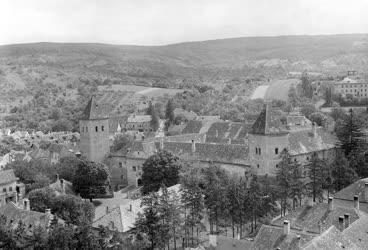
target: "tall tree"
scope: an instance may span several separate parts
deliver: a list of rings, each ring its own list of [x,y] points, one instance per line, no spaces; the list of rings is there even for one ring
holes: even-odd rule
[[[175,120],[174,108],[175,110],[174,104],[172,99],[168,100],[166,107],[165,116],[167,120],[168,120],[170,124],[173,124]]]
[[[162,184],[169,187],[178,183],[179,181],[179,171],[181,167],[181,164],[178,157],[175,156],[169,152],[165,151],[160,151],[154,155],[150,156],[143,164],[142,183],[143,184],[142,193],[145,194],[158,191]]]
[[[154,105],[150,102],[146,113],[151,116],[151,121],[150,125],[152,130],[155,131],[159,128],[159,126],[160,120],[157,112]]]
[[[106,167],[99,163],[91,162],[80,160],[77,168],[73,182],[73,186],[76,192],[80,194],[84,198],[89,198],[91,202],[93,198],[99,195],[102,195],[107,193],[109,189],[110,179],[109,173]]]
[[[365,135],[362,131],[363,122],[355,115],[352,109],[350,109],[350,113],[348,117],[347,115],[344,120],[340,123],[336,124],[336,133],[341,143],[341,146],[344,151],[346,157],[354,157],[355,155],[360,153],[366,149]]]
[[[309,194],[313,198],[313,202],[316,202],[316,198],[322,199],[323,201],[323,186],[325,182],[329,176],[328,171],[328,166],[326,162],[326,161],[319,159],[317,155],[313,154],[311,158],[310,162],[308,165],[308,174],[309,180],[306,186]]]
[[[340,190],[354,182],[357,178],[357,175],[354,169],[350,168],[349,165],[348,161],[342,154],[338,154],[335,160],[333,161],[331,169],[332,169],[331,173],[333,182],[333,186],[335,190]]]
[[[302,86],[302,90],[303,96],[307,97],[308,98],[312,98],[313,94],[313,88],[312,88],[310,80],[307,73],[303,73],[302,78],[301,76]]]

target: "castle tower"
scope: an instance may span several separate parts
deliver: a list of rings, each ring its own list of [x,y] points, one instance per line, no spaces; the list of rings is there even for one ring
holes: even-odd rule
[[[263,175],[267,174],[270,176],[274,176],[281,158],[280,155],[283,150],[289,146],[287,126],[286,122],[281,119],[282,117],[271,108],[271,104],[267,102],[259,116],[253,125],[248,139],[249,141],[249,149],[250,163],[254,174],[259,175]]]
[[[99,105],[93,96],[88,103],[82,117],[79,122],[80,130],[80,147],[82,155],[86,156],[88,160],[96,162],[102,162],[105,156],[109,151],[109,121],[108,116],[109,112],[107,106],[103,105]]]

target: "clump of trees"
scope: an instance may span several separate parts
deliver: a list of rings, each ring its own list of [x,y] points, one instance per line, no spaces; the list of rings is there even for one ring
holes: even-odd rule
[[[133,141],[133,137],[127,134],[120,134],[122,135],[117,135],[114,139],[113,144],[111,148],[112,151],[114,152],[121,151],[125,151],[132,145]]]
[[[179,171],[183,164],[180,162],[178,157],[169,152],[165,151],[160,151],[154,155],[153,155],[146,160],[143,165],[142,172],[142,182],[143,186],[142,190],[142,194],[147,194],[151,192],[155,192],[159,189],[162,184],[168,187],[175,185],[179,182]]]

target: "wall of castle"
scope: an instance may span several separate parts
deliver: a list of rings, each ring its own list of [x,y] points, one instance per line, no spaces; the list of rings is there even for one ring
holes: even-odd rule
[[[280,155],[283,149],[288,147],[289,144],[288,139],[288,134],[276,135],[265,135],[249,134],[249,155],[251,167],[254,174],[259,175],[263,175],[268,174],[269,176],[273,176],[276,174],[276,170],[280,161]]]
[[[88,160],[96,162],[102,162],[105,156],[110,150],[109,141],[109,133],[108,118],[103,120],[80,120],[79,124],[80,126],[80,145],[81,153],[86,156]]]

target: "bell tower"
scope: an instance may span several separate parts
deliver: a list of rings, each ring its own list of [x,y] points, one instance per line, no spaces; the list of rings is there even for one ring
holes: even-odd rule
[[[104,158],[109,151],[109,119],[108,115],[109,113],[107,105],[99,105],[93,96],[88,103],[82,117],[79,122],[80,132],[80,146],[81,152],[88,160],[96,162],[102,162]]]

